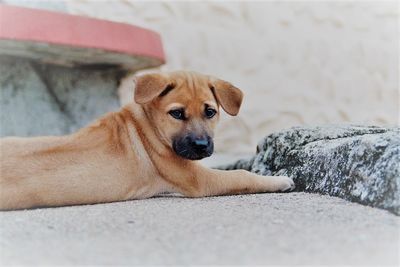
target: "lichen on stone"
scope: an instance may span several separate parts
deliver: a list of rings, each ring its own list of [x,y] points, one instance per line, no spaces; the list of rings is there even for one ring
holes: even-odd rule
[[[307,127],[297,127],[269,135],[259,143],[257,153],[254,157],[248,160],[242,160],[227,166],[219,167],[223,169],[245,169],[263,175],[285,175],[294,179],[297,191],[314,192],[338,197],[363,204],[388,210],[398,215],[400,214],[400,128],[386,128],[369,126],[329,125],[330,126]]]

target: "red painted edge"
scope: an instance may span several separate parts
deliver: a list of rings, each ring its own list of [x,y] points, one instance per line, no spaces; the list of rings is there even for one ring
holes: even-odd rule
[[[40,42],[69,46],[87,48],[95,48],[132,55],[145,56],[157,59],[165,64],[165,58],[160,35],[153,31],[139,27],[127,24],[61,13],[36,9],[18,7],[0,4],[0,39]]]

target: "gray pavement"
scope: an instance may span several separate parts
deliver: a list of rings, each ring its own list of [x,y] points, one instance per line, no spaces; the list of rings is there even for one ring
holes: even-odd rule
[[[287,193],[285,194],[264,194],[191,199],[174,196],[166,196],[149,199],[106,204],[6,212],[0,212],[0,256],[2,264],[48,264],[52,265],[71,264],[87,265],[164,264],[176,265],[181,264],[349,264],[386,264],[399,265],[399,234],[400,218],[386,211],[363,206],[336,198],[304,193]]]

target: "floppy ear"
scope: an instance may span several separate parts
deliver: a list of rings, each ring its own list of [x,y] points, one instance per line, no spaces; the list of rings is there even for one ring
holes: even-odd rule
[[[243,96],[242,91],[234,86],[228,82],[221,80],[217,79],[210,82],[210,87],[212,91],[218,102],[222,107],[229,115],[236,116],[238,113],[242,102]]]
[[[158,96],[165,90],[171,89],[174,85],[172,81],[168,77],[167,75],[159,74],[146,74],[139,76],[135,77],[135,87],[134,98],[135,102],[139,104],[143,104],[147,103],[151,101]]]

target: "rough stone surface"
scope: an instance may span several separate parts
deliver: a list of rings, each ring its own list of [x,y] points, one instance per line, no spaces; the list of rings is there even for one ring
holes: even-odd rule
[[[117,91],[119,80],[123,74],[121,70],[109,68],[103,69],[71,68],[39,63],[34,61],[2,55],[0,59],[0,136],[8,136],[15,135],[20,136],[53,135],[67,134],[77,130],[103,114],[119,108],[119,102]]]
[[[307,265],[374,265],[381,266],[387,264],[398,266],[399,236],[400,218],[386,211],[364,206],[337,198],[315,194],[301,193],[288,193],[286,194],[264,194],[193,199],[177,197],[162,197],[142,200],[105,204],[6,212],[0,212],[0,265],[7,265],[95,265],[174,265]]]
[[[343,198],[352,201],[375,207],[386,209],[398,215],[400,214],[400,128],[388,128],[357,126],[335,126],[327,126],[304,128],[295,128],[269,135],[258,144],[258,152],[254,157],[248,160],[240,160],[233,164],[221,167],[221,169],[244,169],[264,175],[287,175],[294,179],[297,191],[315,192]]]

